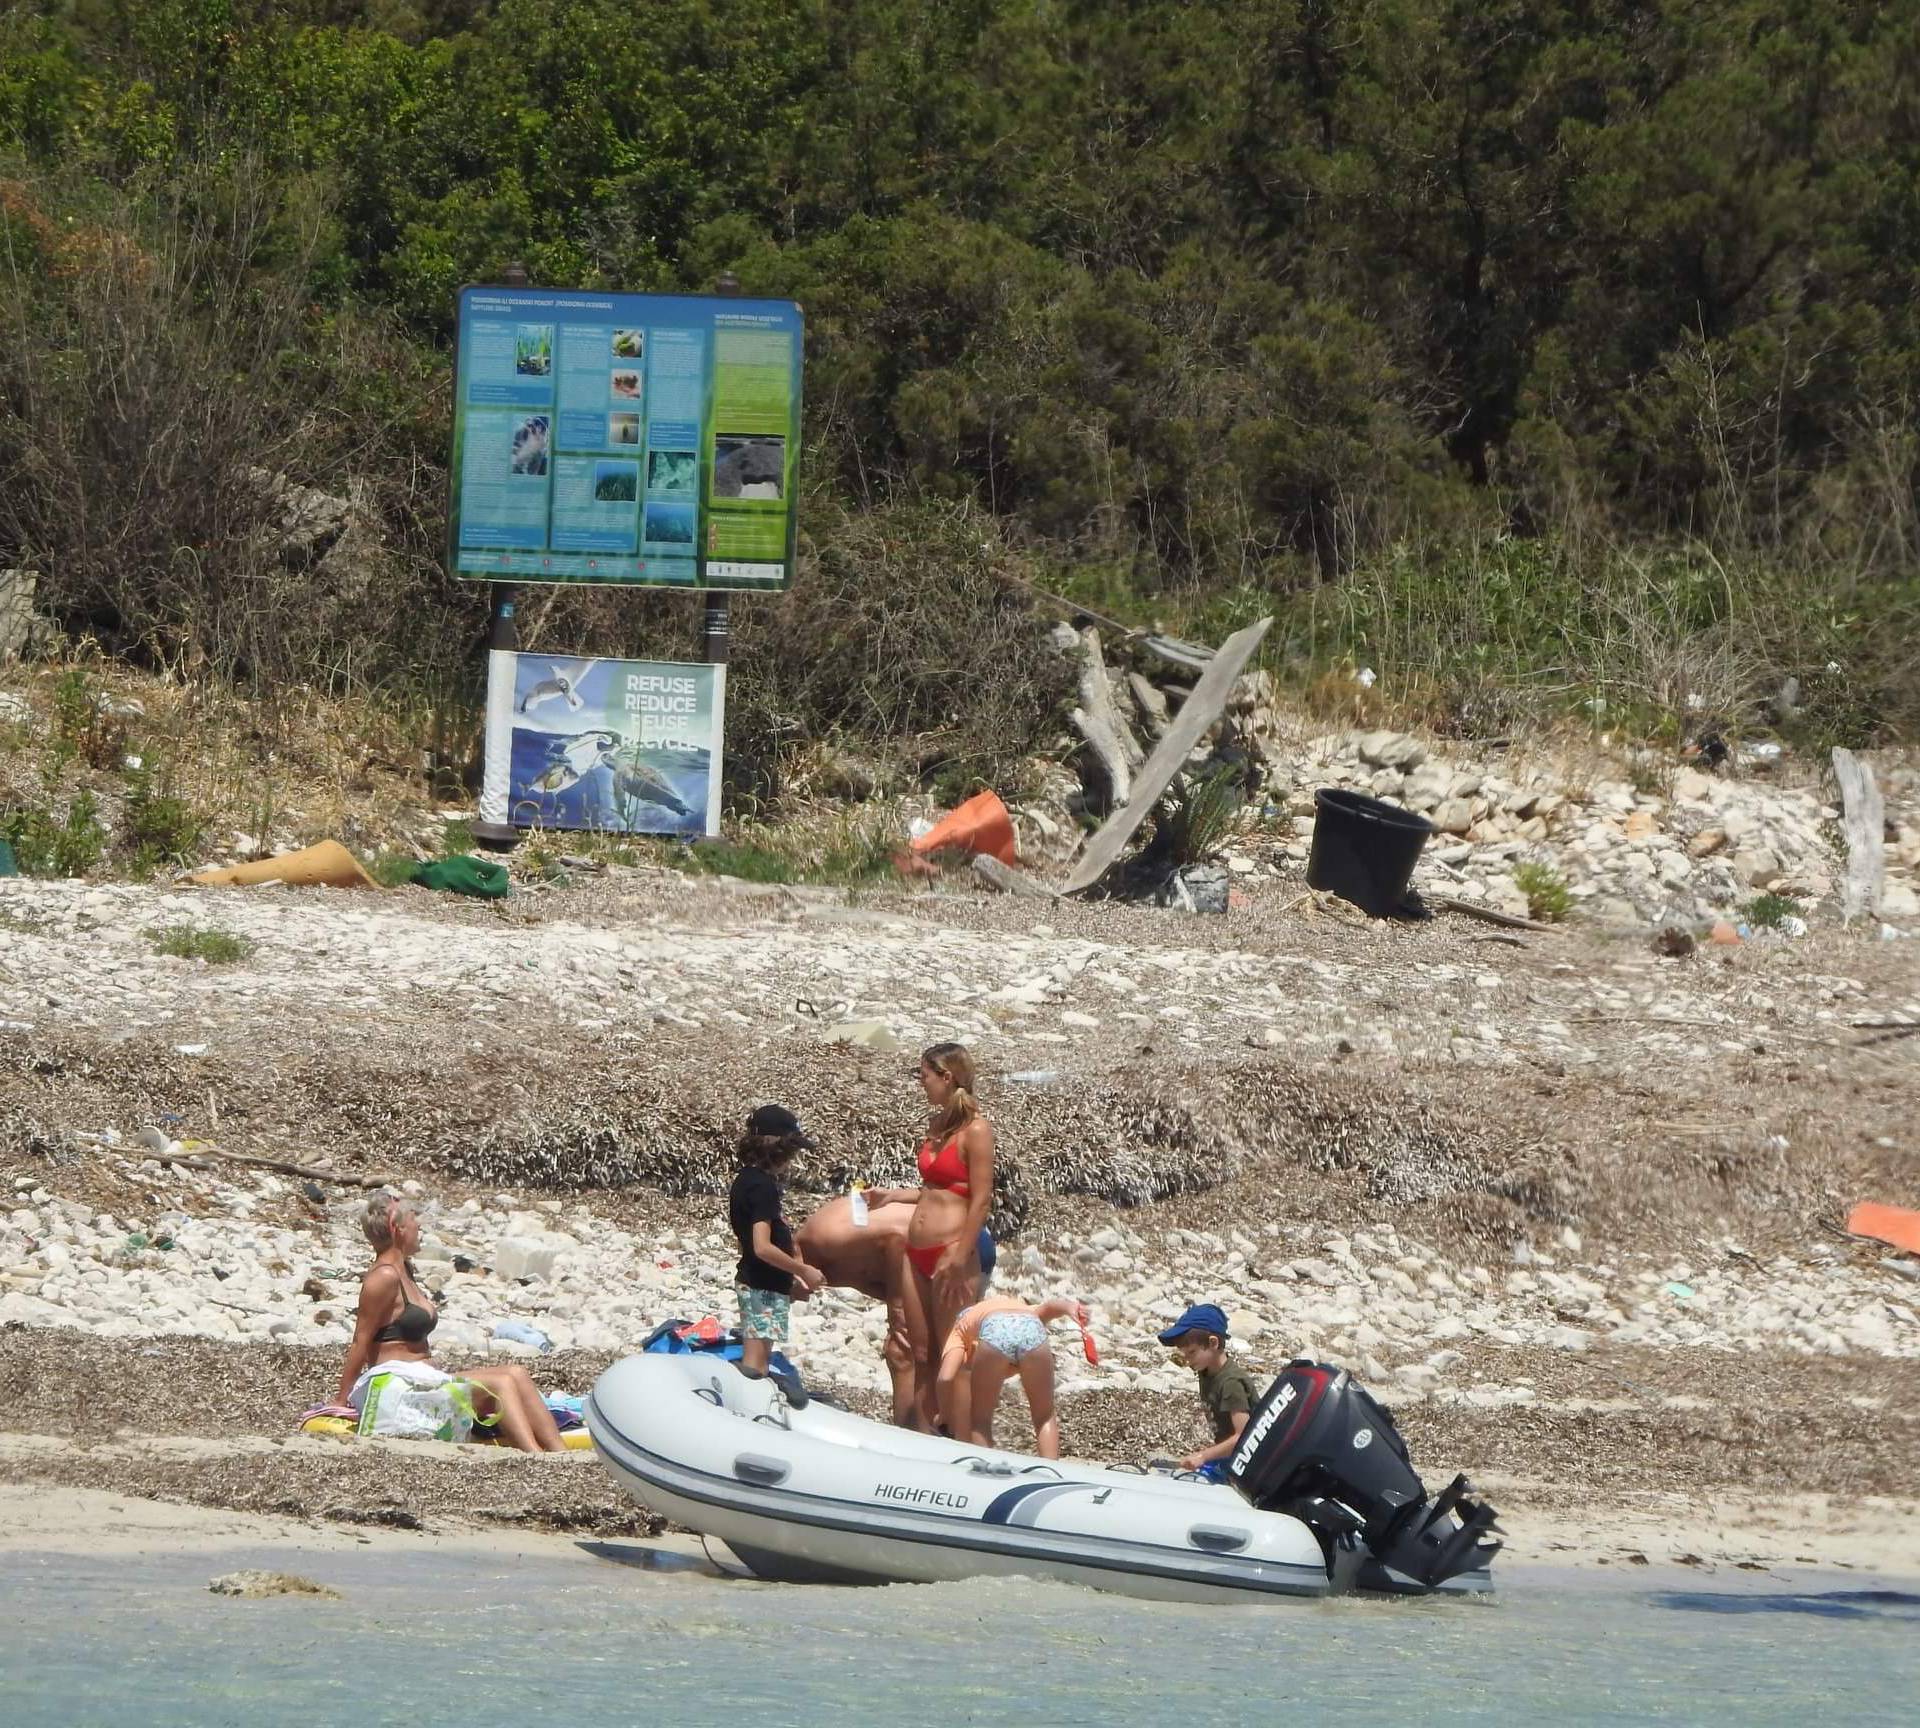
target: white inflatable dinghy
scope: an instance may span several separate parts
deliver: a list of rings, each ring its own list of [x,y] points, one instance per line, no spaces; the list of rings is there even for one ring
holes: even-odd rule
[[[722,1541],[760,1578],[799,1582],[946,1581],[993,1574],[1045,1577],[1148,1598],[1195,1601],[1321,1596],[1349,1588],[1430,1589],[1442,1581],[1388,1576],[1340,1518],[1321,1518],[1322,1529],[1288,1513],[1259,1509],[1235,1489],[1183,1476],[1116,1469],[982,1448],[879,1424],[812,1397],[791,1381],[747,1376],[734,1365],[697,1354],[644,1354],[619,1362],[600,1377],[583,1409],[599,1457],[641,1504],[687,1528]],[[1487,1588],[1484,1559],[1450,1584]],[[1462,1528],[1443,1507],[1437,1513],[1448,1534]],[[1362,1516],[1341,1506],[1345,1520],[1357,1528]]]

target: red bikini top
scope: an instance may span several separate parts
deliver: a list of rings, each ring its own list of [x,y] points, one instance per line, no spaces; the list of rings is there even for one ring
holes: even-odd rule
[[[923,1185],[952,1192],[964,1198],[970,1198],[970,1184],[967,1163],[960,1149],[959,1136],[955,1135],[936,1154],[931,1139],[922,1142],[918,1152],[918,1168]]]

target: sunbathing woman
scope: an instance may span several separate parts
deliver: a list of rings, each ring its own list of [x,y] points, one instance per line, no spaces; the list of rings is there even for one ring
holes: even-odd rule
[[[432,1388],[455,1378],[473,1387],[475,1412],[482,1420],[497,1414],[499,1434],[513,1447],[527,1452],[565,1450],[555,1421],[524,1368],[511,1363],[449,1373],[432,1365],[426,1343],[437,1322],[437,1311],[416,1278],[409,1258],[420,1242],[420,1225],[411,1201],[378,1194],[368,1201],[360,1223],[377,1256],[361,1284],[355,1333],[347,1353],[336,1402],[360,1410],[375,1372],[398,1373],[414,1384]]]
[[[921,1404],[930,1420],[933,1413],[933,1379],[946,1341],[960,1312],[977,1299],[980,1281],[979,1242],[993,1199],[995,1133],[975,1100],[976,1070],[968,1050],[956,1043],[940,1043],[929,1048],[922,1057],[918,1077],[931,1109],[928,1132],[917,1153],[922,1187],[869,1192],[869,1206],[900,1200],[914,1201],[905,1250],[929,1328],[929,1353],[922,1370]]]

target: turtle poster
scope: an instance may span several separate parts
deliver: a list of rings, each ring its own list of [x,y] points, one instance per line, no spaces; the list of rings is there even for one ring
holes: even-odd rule
[[[699,836],[718,833],[725,666],[585,658],[495,650],[490,657],[485,781],[481,805],[482,820],[521,828]]]

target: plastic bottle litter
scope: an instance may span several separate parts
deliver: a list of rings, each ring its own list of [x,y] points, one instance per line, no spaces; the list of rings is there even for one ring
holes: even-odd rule
[[[508,1319],[497,1323],[491,1334],[493,1339],[519,1343],[533,1347],[543,1352],[550,1352],[554,1347],[551,1340],[545,1333],[525,1322],[515,1319]]]
[[[1005,1075],[1004,1080],[1010,1084],[1049,1085],[1060,1079],[1060,1071],[1051,1069],[1016,1071]]]
[[[855,1184],[850,1193],[851,1214],[854,1224],[859,1227],[867,1227],[870,1222],[870,1211],[863,1185]]]

